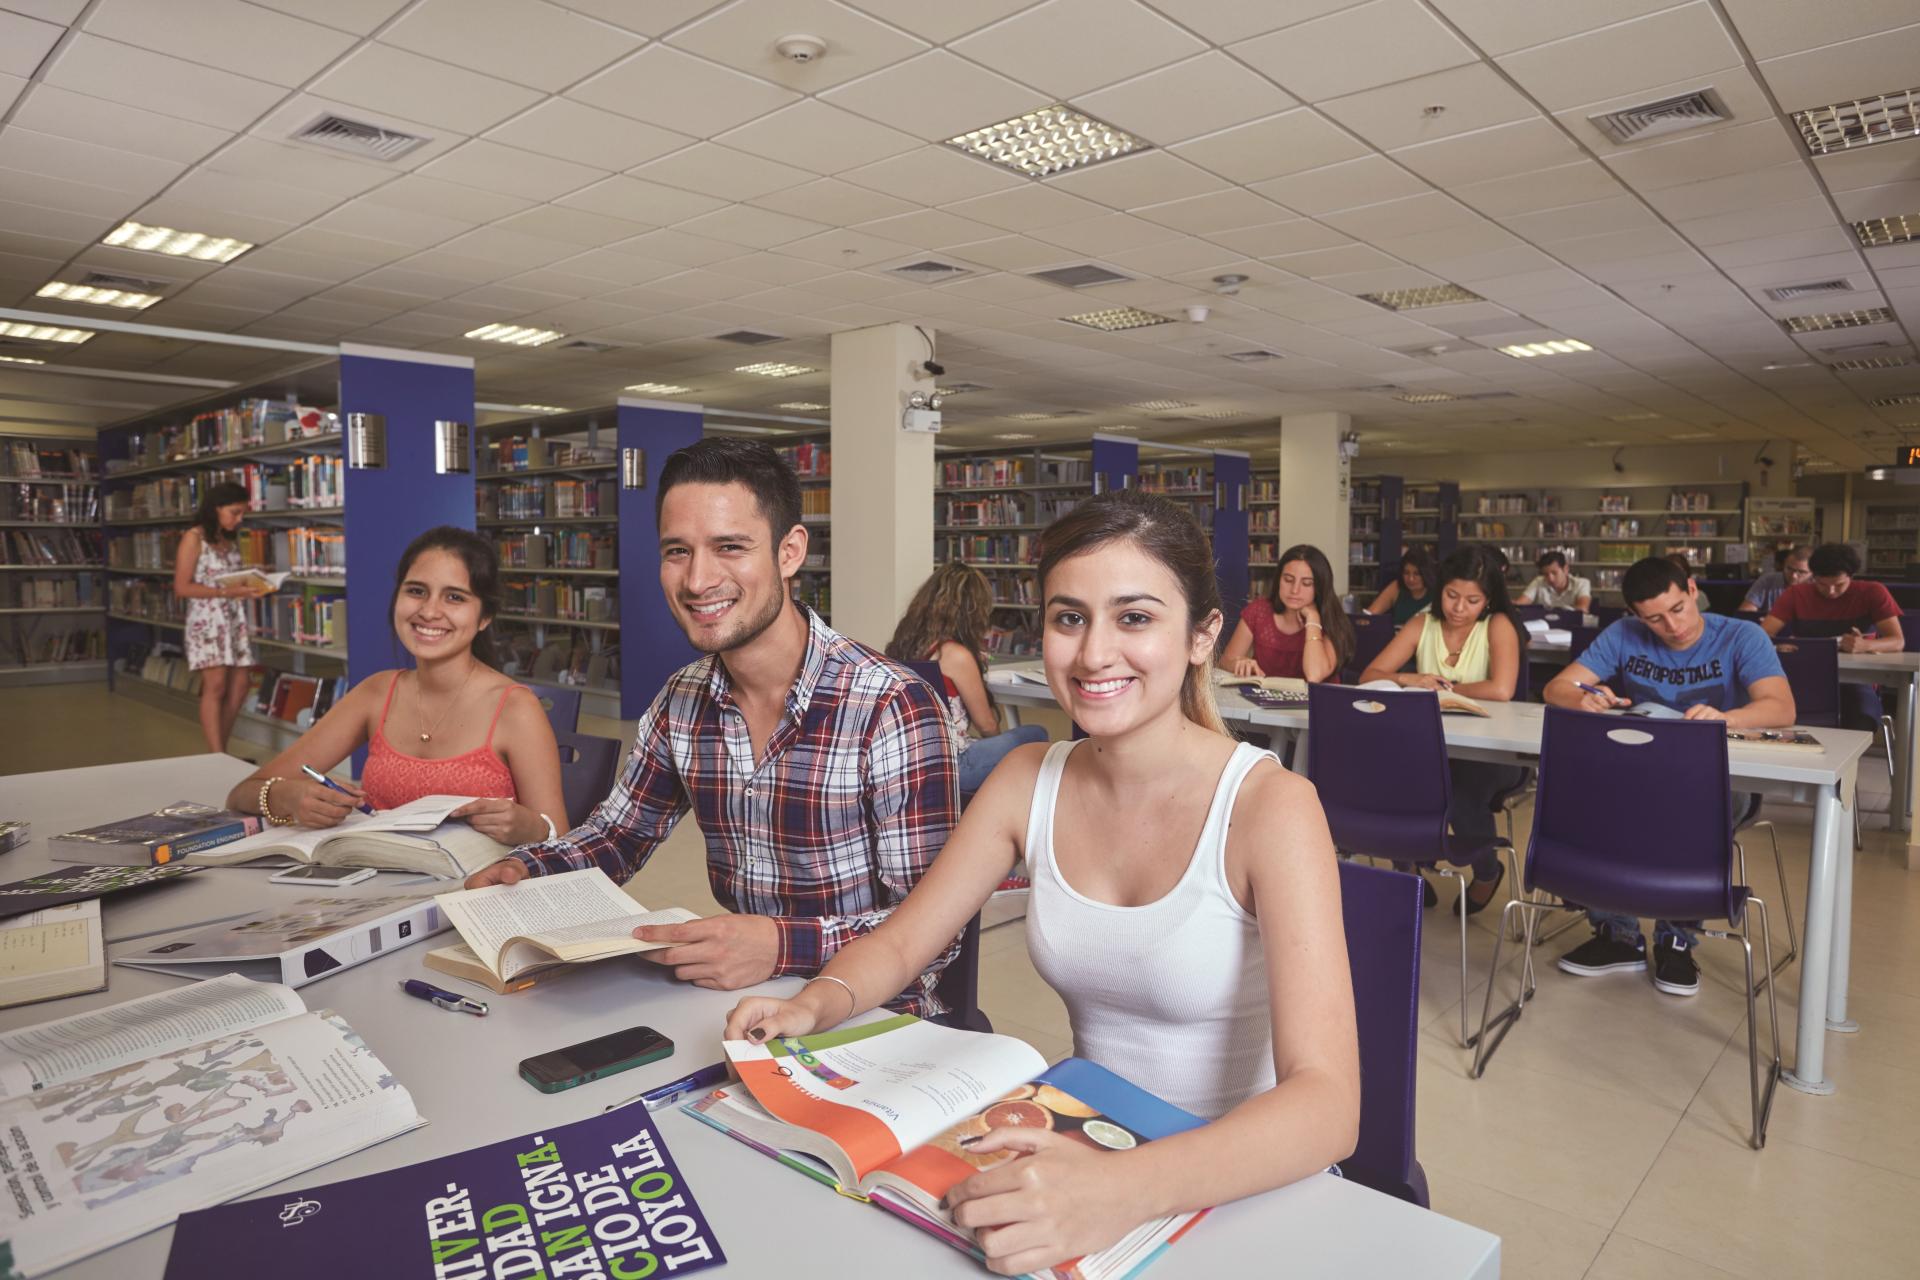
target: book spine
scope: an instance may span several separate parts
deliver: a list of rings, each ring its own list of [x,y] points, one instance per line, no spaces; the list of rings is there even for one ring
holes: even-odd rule
[[[230,843],[256,833],[262,828],[258,819],[246,818],[175,840],[154,842],[149,845],[151,860],[157,866],[192,853]]]

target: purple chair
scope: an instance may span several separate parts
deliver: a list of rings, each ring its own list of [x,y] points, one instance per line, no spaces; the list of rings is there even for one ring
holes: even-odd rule
[[[1776,643],[1775,650],[1790,685],[1795,703],[1795,723],[1811,727],[1836,727],[1840,725],[1841,703],[1837,640],[1826,638],[1794,638]]]
[[[556,734],[577,732],[581,703],[581,694],[579,690],[541,686],[532,689],[546,714],[552,728]]]
[[[1443,862],[1467,863],[1487,847],[1450,834],[1451,785],[1437,696],[1424,690],[1374,691],[1322,684],[1308,686],[1307,776],[1316,786],[1336,847],[1343,853],[1430,866],[1441,875],[1459,879],[1463,895],[1470,878],[1462,869]],[[1471,1048],[1467,1022],[1467,916],[1459,912],[1462,1044]],[[1492,847],[1508,851],[1507,842],[1496,839]]]
[[[1507,903],[1504,912],[1524,911],[1529,942],[1538,911],[1580,909],[1531,900],[1540,891],[1601,911],[1673,920],[1724,919],[1739,933],[1705,929],[1706,936],[1740,941],[1744,949],[1753,1148],[1763,1148],[1773,1094],[1781,1066],[1774,983],[1766,981],[1773,1055],[1764,1073],[1758,1051],[1755,968],[1747,907],[1760,910],[1764,973],[1770,973],[1771,947],[1766,905],[1744,885],[1745,865],[1734,841],[1725,729],[1718,721],[1634,720],[1549,706],[1545,712],[1541,744],[1539,793],[1522,886],[1530,898]],[[1531,946],[1523,947],[1519,996],[1495,1017],[1492,1007],[1507,919],[1503,917],[1492,960],[1472,1074],[1477,1078],[1534,993]],[[1685,801],[1664,807],[1660,824],[1649,828],[1640,805],[1594,803],[1594,798],[1651,795],[1682,797]]]
[[[1594,642],[1604,628],[1604,624],[1598,627],[1575,627],[1570,630],[1570,644],[1567,658],[1568,662],[1577,661]]]
[[[566,829],[583,822],[596,806],[610,795],[617,777],[622,753],[622,744],[619,740],[558,730],[555,735],[561,764],[561,778],[567,815]]]
[[[1590,607],[1589,612],[1598,620],[1598,625],[1602,628],[1627,615],[1627,609],[1623,606],[1606,606],[1595,604]]]
[[[1356,634],[1356,651],[1340,674],[1340,678],[1349,683],[1355,682],[1362,671],[1386,648],[1397,632],[1397,628],[1388,615],[1358,615],[1353,618]]]
[[[1340,1164],[1342,1172],[1350,1180],[1426,1208],[1430,1207],[1426,1175],[1414,1151],[1422,893],[1419,877],[1342,860],[1339,867],[1343,912],[1357,1020],[1362,1090],[1358,1141],[1354,1153]]]

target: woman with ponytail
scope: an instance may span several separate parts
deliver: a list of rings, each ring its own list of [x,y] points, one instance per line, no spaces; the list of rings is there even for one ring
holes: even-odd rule
[[[1358,1048],[1334,848],[1314,788],[1263,751],[1227,736],[1213,701],[1210,667],[1223,616],[1206,540],[1191,515],[1165,499],[1123,488],[1087,500],[1045,530],[1039,567],[1045,677],[1054,696],[1090,736],[1086,740],[1019,747],[992,773],[919,885],[879,928],[843,947],[793,999],[746,998],[729,1015],[725,1036],[759,1041],[823,1030],[885,1000],[950,943],[1023,855],[1033,882],[1025,930],[1035,966],[1066,1002],[1076,1052],[1210,1122],[1113,1158],[1051,1130],[996,1128],[970,1149],[1019,1155],[966,1179],[947,1195],[955,1221],[975,1232],[994,1272],[1030,1272],[1107,1246],[1144,1221],[1242,1198],[1321,1170],[1352,1152],[1358,1128]]]
[[[247,491],[235,482],[221,482],[210,485],[201,499],[193,525],[186,530],[177,549],[173,585],[176,596],[185,601],[184,643],[190,669],[201,676],[199,720],[210,751],[223,753],[248,690],[248,670],[255,664],[244,600],[262,593],[251,587],[219,584],[220,577],[243,570],[236,533],[250,507]]]
[[[379,672],[359,682],[292,746],[232,789],[226,807],[261,814],[276,825],[333,826],[363,802],[376,809],[392,808],[432,794],[479,797],[452,814],[505,845],[542,841],[567,828],[556,739],[536,696],[499,672],[490,627],[501,605],[498,559],[492,543],[468,530],[442,525],[418,536],[400,559],[388,617],[397,639],[413,660],[412,668]],[[365,744],[369,750],[361,787],[329,788],[302,775],[302,764],[325,773]]]

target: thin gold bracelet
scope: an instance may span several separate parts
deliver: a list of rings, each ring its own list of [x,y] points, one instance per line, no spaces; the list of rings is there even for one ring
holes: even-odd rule
[[[842,1020],[852,1017],[857,1008],[857,997],[849,984],[839,978],[828,975],[816,975],[814,981],[828,981],[840,986],[849,995],[849,1012]]]

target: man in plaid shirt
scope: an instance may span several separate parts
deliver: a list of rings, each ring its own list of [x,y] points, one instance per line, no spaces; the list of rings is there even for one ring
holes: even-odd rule
[[[789,596],[788,581],[807,555],[797,480],[776,453],[763,444],[716,437],[675,452],[661,471],[657,511],[662,587],[678,623],[704,657],[673,674],[640,721],[635,747],[616,789],[581,826],[557,838],[524,847],[467,880],[469,888],[596,865],[622,883],[637,872],[690,808],[705,836],[712,891],[734,913],[680,925],[640,927],[635,936],[674,945],[646,955],[700,986],[731,990],[781,975],[812,975],[844,944],[877,926],[906,896],[943,845],[958,816],[955,756],[934,690],[873,651],[837,633]],[[945,1012],[933,988],[957,942],[889,1006],[925,1016]]]

